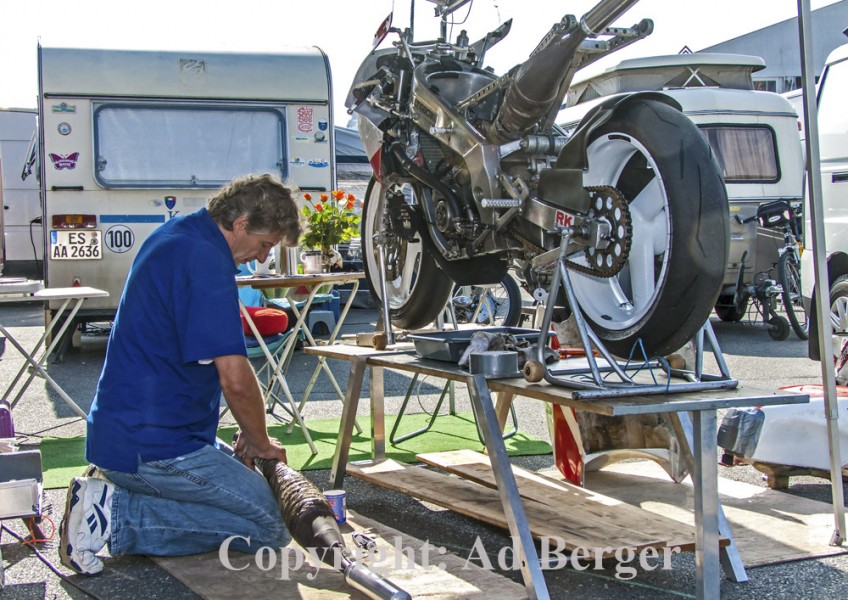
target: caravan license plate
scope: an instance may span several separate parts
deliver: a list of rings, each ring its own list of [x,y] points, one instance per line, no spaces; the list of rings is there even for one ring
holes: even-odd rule
[[[100,230],[52,230],[50,234],[50,255],[53,260],[89,260],[102,258],[102,236]]]

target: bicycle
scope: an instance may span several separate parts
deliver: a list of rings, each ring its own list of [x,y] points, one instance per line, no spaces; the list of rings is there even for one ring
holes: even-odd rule
[[[772,317],[766,322],[776,328],[777,334],[769,333],[776,339],[786,339],[788,331],[783,334],[783,324],[776,321],[780,318],[774,311],[776,296],[780,296],[782,307],[786,315],[786,319],[799,339],[808,340],[806,315],[802,302],[800,275],[800,257],[803,247],[800,237],[800,206],[795,208],[786,199],[760,204],[755,215],[744,220],[735,215],[737,222],[745,224],[756,220],[760,227],[768,229],[783,229],[784,246],[778,248],[779,260],[775,263],[778,279],[772,280],[759,274],[761,281],[755,282],[754,289],[742,285],[744,270],[744,254],[734,301],[736,307],[743,306],[747,302],[739,303],[739,294],[748,295],[765,304],[763,318]]]

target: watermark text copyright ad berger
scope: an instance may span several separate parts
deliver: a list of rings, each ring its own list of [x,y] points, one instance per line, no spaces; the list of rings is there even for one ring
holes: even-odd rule
[[[620,580],[630,580],[636,577],[638,571],[632,564],[637,564],[645,571],[652,571],[657,569],[672,570],[671,557],[681,552],[680,547],[647,547],[640,549],[633,547],[600,547],[590,548],[577,546],[568,552],[565,540],[559,537],[545,536],[540,539],[539,561],[543,570],[556,570],[569,566],[576,571],[595,570],[604,570],[604,558],[615,563],[615,577]],[[465,564],[473,563],[487,570],[498,568],[504,571],[521,569],[520,560],[518,555],[516,538],[512,537],[512,546],[501,547],[495,556],[489,554],[479,536],[473,546]],[[491,562],[494,556],[496,563]]]
[[[570,567],[577,571],[604,570],[614,564],[615,578],[626,581],[635,578],[638,572],[636,565],[644,571],[672,569],[671,558],[682,551],[677,547],[647,547],[640,549],[632,547],[599,547],[595,548],[577,547],[568,550],[563,538],[545,536],[540,541],[539,559],[543,570],[555,570]],[[426,542],[416,549],[404,544],[402,536],[395,536],[391,541],[392,553],[373,547],[365,549],[355,546],[347,548],[348,559],[364,563],[377,572],[412,570],[434,568],[445,571],[447,565],[438,559],[448,553],[446,548]],[[262,571],[279,571],[279,580],[289,580],[292,572],[308,569],[306,578],[311,581],[317,577],[326,549],[290,546],[281,548],[261,547],[254,554],[252,563]],[[502,571],[519,570],[521,566],[515,537],[511,546],[504,546],[491,554],[478,536],[469,552],[461,569],[482,568],[493,571],[497,569]],[[250,543],[249,537],[229,536],[219,547],[219,560],[226,570],[240,571],[250,567],[250,560],[230,558],[229,551],[231,543],[237,539]],[[340,569],[342,557],[341,552],[333,552],[333,568]]]
[[[397,571],[433,568],[447,570],[445,563],[437,561],[439,556],[447,554],[447,548],[438,547],[426,542],[417,549],[404,545],[402,536],[394,536],[392,540],[392,552],[381,551],[378,547],[362,548],[355,546],[346,548],[348,559],[366,564],[375,572],[385,574],[391,571]],[[256,551],[252,563],[262,571],[279,570],[279,580],[289,580],[292,572],[309,568],[306,578],[311,581],[317,576],[325,552],[332,552],[332,567],[338,570],[341,568],[342,554],[331,549],[319,548],[305,548],[293,545],[274,549],[265,545]],[[249,568],[250,560],[237,560],[229,555],[229,548],[234,540],[241,540],[248,544],[251,538],[234,535],[225,539],[219,548],[218,555],[219,560],[226,570],[239,571]]]

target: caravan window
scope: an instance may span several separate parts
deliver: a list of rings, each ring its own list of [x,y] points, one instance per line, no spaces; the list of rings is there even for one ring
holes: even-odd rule
[[[700,128],[715,153],[725,181],[736,183],[773,182],[779,180],[780,176],[778,165],[775,135],[771,128],[764,126],[701,125]]]
[[[274,173],[285,179],[284,117],[282,111],[258,108],[239,108],[211,106],[135,105],[102,104],[94,109],[95,179],[105,187],[218,187],[235,177],[250,173]]]

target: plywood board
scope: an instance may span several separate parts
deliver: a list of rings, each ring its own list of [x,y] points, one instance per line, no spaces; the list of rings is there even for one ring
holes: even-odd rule
[[[675,546],[687,551],[694,548],[694,529],[689,536],[682,533],[686,528],[678,526],[659,535],[654,531],[642,531],[635,522],[626,524],[601,518],[592,518],[564,506],[559,509],[531,500],[523,503],[532,535],[537,538],[549,537],[561,539],[569,550],[579,547],[587,549],[592,554],[595,549],[604,556],[613,556],[616,548],[627,547],[633,548]],[[348,465],[347,473],[364,480],[450,509],[461,514],[504,528],[508,528],[500,497],[497,491],[457,477],[453,477],[418,467],[412,467],[390,460],[367,466]]]
[[[848,548],[830,546],[829,542],[834,526],[831,504],[720,477],[718,484],[719,495],[744,565],[750,567],[808,558],[848,553]],[[684,522],[693,522],[693,489],[690,479],[678,484],[671,481],[661,467],[650,461],[629,461],[610,465],[597,472],[588,472],[586,478],[588,488],[657,514]]]
[[[661,539],[676,540],[681,546],[688,547],[695,534],[693,526],[654,514],[607,496],[515,466],[512,466],[522,498],[543,504],[558,512],[563,512],[583,520],[615,524],[636,530],[643,534]],[[416,455],[418,460],[495,490],[496,484],[489,457],[480,453],[469,450],[456,451]]]
[[[377,541],[377,562],[369,561],[376,571],[416,598],[424,597],[438,600],[502,598],[508,600],[527,599],[525,587],[511,580],[476,566],[450,554],[440,554],[430,545],[429,566],[422,565],[424,542],[369,519],[348,511],[348,523],[341,527],[347,546],[353,548],[351,534],[356,531],[365,533]],[[312,566],[289,570],[286,577],[281,579],[280,556],[278,550],[276,567],[262,571],[253,562],[254,556],[234,552],[230,553],[232,565],[238,567],[247,566],[244,570],[234,571],[223,567],[216,553],[182,557],[154,558],[155,562],[205,600],[232,600],[236,598],[261,598],[313,600],[365,599],[365,595],[350,588],[345,582],[342,574],[325,565],[317,572]],[[396,564],[396,547],[415,550],[416,564],[403,560],[399,569]]]

